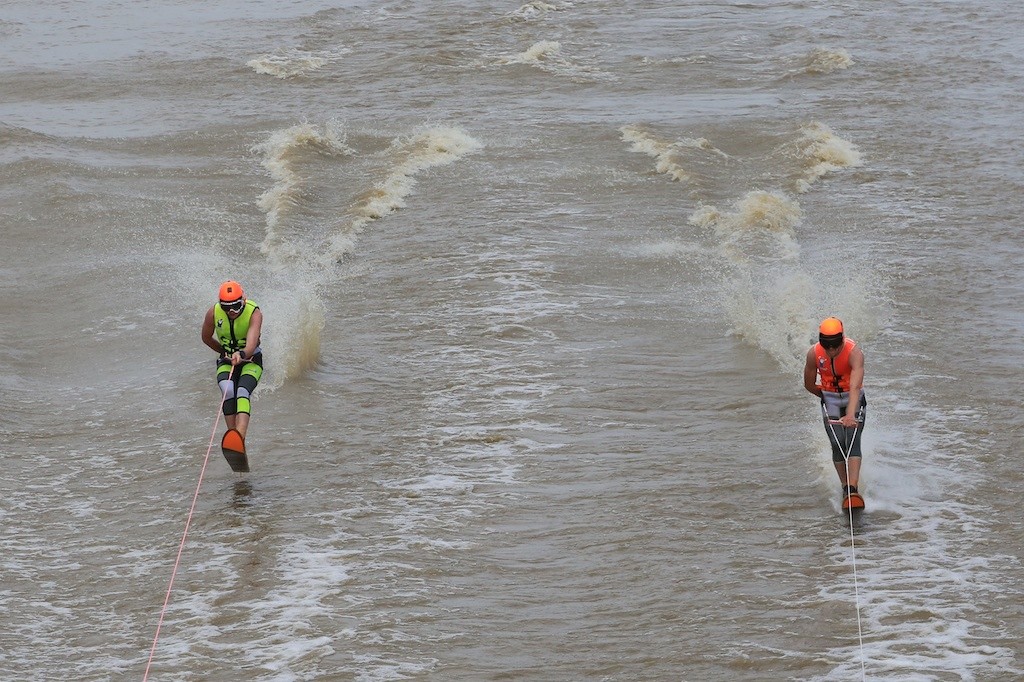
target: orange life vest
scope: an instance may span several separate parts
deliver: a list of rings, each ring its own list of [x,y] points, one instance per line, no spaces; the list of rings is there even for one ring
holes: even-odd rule
[[[815,345],[814,349],[816,360],[817,371],[820,377],[822,390],[837,393],[849,392],[851,373],[850,356],[856,344],[851,338],[845,338],[842,351],[834,358],[829,358],[820,342]]]

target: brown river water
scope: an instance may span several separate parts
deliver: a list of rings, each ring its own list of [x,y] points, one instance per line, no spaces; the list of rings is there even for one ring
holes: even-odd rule
[[[0,14],[0,678],[6,680],[798,680],[1000,681],[1022,679],[1021,366],[1014,349],[1024,330],[1021,237],[1024,9],[1013,2],[708,2],[557,0],[529,2],[89,0],[53,3],[7,0]],[[869,506],[852,526],[844,515],[816,400],[802,389],[802,362],[821,317],[838,315],[865,352],[868,410],[861,486]],[[248,437],[251,474],[232,474],[219,451],[218,390],[199,326],[223,279],[239,279],[264,313],[264,365]]]

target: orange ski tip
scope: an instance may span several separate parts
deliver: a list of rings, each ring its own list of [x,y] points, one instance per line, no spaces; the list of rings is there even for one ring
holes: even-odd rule
[[[862,496],[857,493],[851,493],[842,501],[842,508],[845,510],[850,510],[863,509],[865,506],[865,502]]]
[[[230,429],[225,432],[222,441],[222,449],[236,451],[234,452],[245,453],[245,447],[244,440],[240,433],[234,429]]]

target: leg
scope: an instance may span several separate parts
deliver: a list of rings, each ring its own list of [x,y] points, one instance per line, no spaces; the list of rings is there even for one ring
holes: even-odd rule
[[[863,406],[861,409],[861,420],[855,430],[847,428],[845,436],[847,444],[846,451],[848,455],[847,465],[848,475],[848,482],[844,482],[844,485],[849,485],[854,487],[855,490],[858,485],[862,460],[861,443],[861,437],[863,433],[865,422],[863,421],[864,411]]]
[[[846,461],[835,461],[834,464],[841,484],[844,488],[849,485],[855,488],[858,486],[861,463],[861,457],[850,457]]]
[[[231,418],[231,422],[228,423],[229,428],[236,428],[244,440],[250,419],[250,414],[241,412]]]
[[[237,395],[236,403],[237,411],[235,418],[236,428],[244,439],[249,425],[251,405],[250,398],[255,389],[262,374],[262,354],[257,354],[251,361],[244,364],[239,374],[236,387]]]
[[[849,475],[848,484],[856,488],[859,482],[859,476],[861,465],[861,457],[856,456],[852,456],[848,459]]]
[[[227,363],[219,363],[217,367],[217,382],[223,399],[222,406],[222,411],[224,415],[227,428],[231,429],[236,427],[236,413],[237,409],[236,390],[236,384],[235,380],[232,376],[232,366]]]
[[[834,466],[845,495],[848,486],[852,486],[855,490],[858,485],[861,461],[860,452],[860,428],[848,428],[831,421],[826,417],[824,421],[825,429],[830,441]]]

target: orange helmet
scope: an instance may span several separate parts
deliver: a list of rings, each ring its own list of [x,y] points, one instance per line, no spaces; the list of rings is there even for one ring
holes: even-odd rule
[[[225,282],[220,286],[219,293],[219,299],[221,303],[232,303],[244,299],[244,292],[242,286],[236,281],[230,280]]]
[[[838,318],[832,317],[828,317],[819,325],[819,342],[824,348],[833,349],[841,347],[844,340],[844,330],[842,322]]]
[[[830,336],[839,335],[843,334],[844,330],[842,321],[835,317],[827,317],[819,326],[819,335]]]

